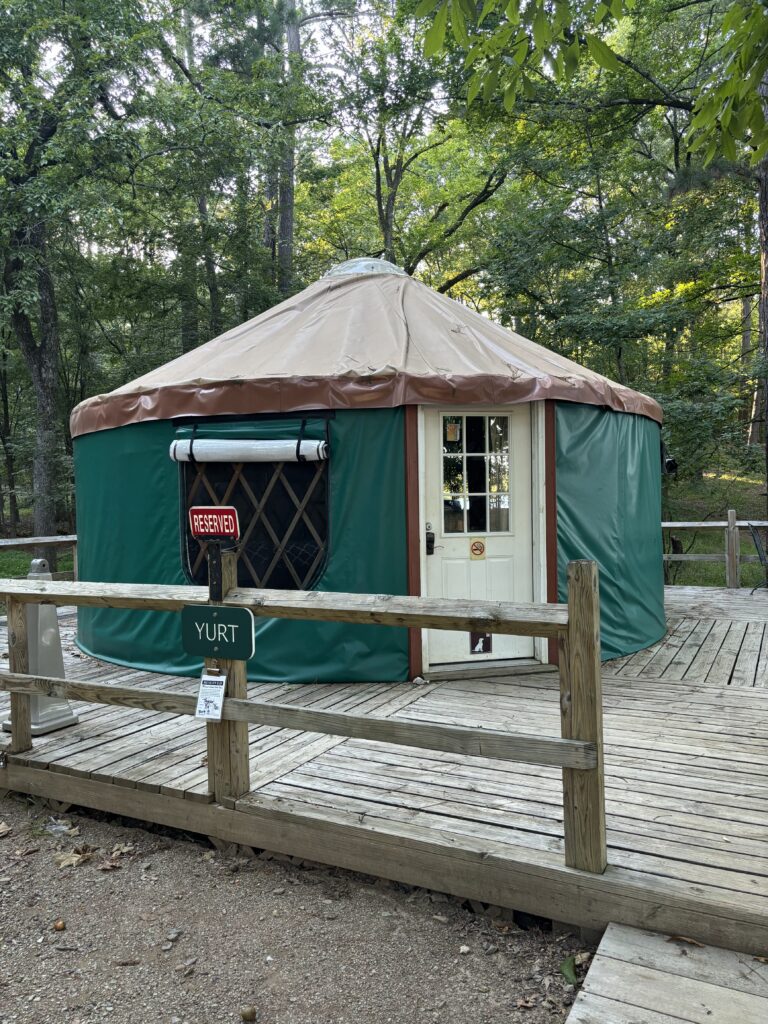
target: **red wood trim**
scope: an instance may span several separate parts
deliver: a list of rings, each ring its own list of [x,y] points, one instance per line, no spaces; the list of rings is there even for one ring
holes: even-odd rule
[[[420,532],[419,495],[418,427],[418,407],[414,405],[405,406],[404,440],[407,558],[407,571],[408,595],[421,596],[420,547],[422,540]],[[408,628],[408,649],[409,673],[411,680],[423,674],[422,642],[421,630],[417,628]]]
[[[558,599],[557,532],[556,451],[555,402],[548,399],[545,403],[544,441],[545,485],[545,514],[547,602],[556,603]],[[548,662],[555,665],[558,663],[558,649],[556,640],[550,639],[548,643]]]

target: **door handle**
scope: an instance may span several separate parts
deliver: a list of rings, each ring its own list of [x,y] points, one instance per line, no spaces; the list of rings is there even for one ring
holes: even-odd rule
[[[435,548],[435,532],[427,530],[426,535],[426,555],[429,556],[434,554]]]

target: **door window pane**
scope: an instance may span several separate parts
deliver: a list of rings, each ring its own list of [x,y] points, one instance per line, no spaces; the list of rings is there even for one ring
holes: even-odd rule
[[[489,417],[489,448],[491,452],[507,453],[509,449],[508,431],[509,417]]]
[[[489,492],[509,492],[509,469],[508,456],[492,455],[489,458]]]
[[[483,416],[466,416],[466,451],[473,453],[486,453],[486,424],[487,418]]]
[[[443,491],[445,495],[464,492],[467,489],[464,482],[463,461],[462,457],[445,456],[443,460]]]
[[[489,533],[507,532],[509,529],[509,496],[506,494],[492,495],[489,498]]]
[[[472,493],[480,493],[485,494],[488,488],[487,483],[487,462],[485,456],[467,456],[466,460],[468,485],[467,490]]]
[[[455,495],[451,497],[443,500],[444,510],[443,514],[444,518],[444,533],[464,533],[464,514],[462,498]]]
[[[459,416],[451,416],[449,417],[443,417],[443,452],[449,454],[458,453],[462,453],[462,425],[463,417]]]
[[[468,526],[469,532],[474,533],[474,532],[485,533],[487,529],[486,500],[486,495],[469,495]]]

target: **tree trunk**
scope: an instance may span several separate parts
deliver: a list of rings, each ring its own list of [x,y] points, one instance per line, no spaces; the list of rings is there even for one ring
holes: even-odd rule
[[[212,244],[210,224],[206,196],[199,196],[198,202],[202,239],[203,258],[206,282],[209,296],[209,333],[211,338],[216,337],[222,333],[223,323],[221,301],[216,268]]]
[[[56,397],[58,378],[58,321],[53,279],[46,261],[47,255],[44,225],[38,223],[27,229],[19,229],[15,234],[13,250],[17,253],[27,252],[36,265],[36,272],[39,314],[39,342],[35,337],[33,326],[27,311],[18,302],[11,309],[11,323],[31,379],[35,401],[35,444],[33,458],[33,533],[37,536],[50,536],[56,533],[57,437]],[[19,279],[25,269],[25,262],[20,254],[7,259],[4,271],[6,293],[18,293]],[[35,557],[47,557],[55,572],[55,554],[44,549],[35,552]]]
[[[189,247],[189,242],[185,238],[179,253],[179,273],[180,333],[182,354],[190,351],[199,345],[199,332],[197,298],[197,264],[194,254]]]
[[[277,277],[278,289],[281,296],[286,296],[291,293],[293,282],[294,209],[295,205],[294,185],[295,181],[295,129],[289,129],[286,133],[280,167]]]
[[[265,187],[265,212],[262,237],[262,243],[270,259],[272,270],[271,283],[274,284],[276,277],[277,245],[276,210],[278,198],[278,175],[271,167],[267,172]]]
[[[8,387],[8,373],[7,368],[8,354],[7,349],[3,348],[0,363],[0,443],[2,443],[9,499],[9,533],[11,537],[16,537],[20,521],[16,488],[16,475],[15,458],[12,445],[12,428]]]
[[[236,184],[235,217],[236,260],[238,296],[239,322],[243,323],[250,319],[251,276],[254,272],[251,255],[252,249],[250,233],[249,200],[249,186],[247,174],[243,171],[237,175]]]
[[[281,295],[288,295],[292,291],[293,283],[295,176],[296,130],[292,127],[286,130],[280,163],[279,184],[278,263],[278,289]],[[286,0],[285,7],[286,73],[289,79],[295,74],[295,62],[301,55],[300,35],[295,0]]]

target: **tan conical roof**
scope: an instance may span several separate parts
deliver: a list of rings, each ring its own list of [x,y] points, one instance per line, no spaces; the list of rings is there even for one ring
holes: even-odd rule
[[[505,405],[549,398],[601,406],[662,420],[661,408],[653,399],[616,383],[506,329],[410,277],[375,267],[331,274],[255,318],[106,395],[95,396],[76,406],[71,417],[72,436],[142,421],[187,416],[218,416],[333,408],[392,407],[411,404],[450,405]]]

